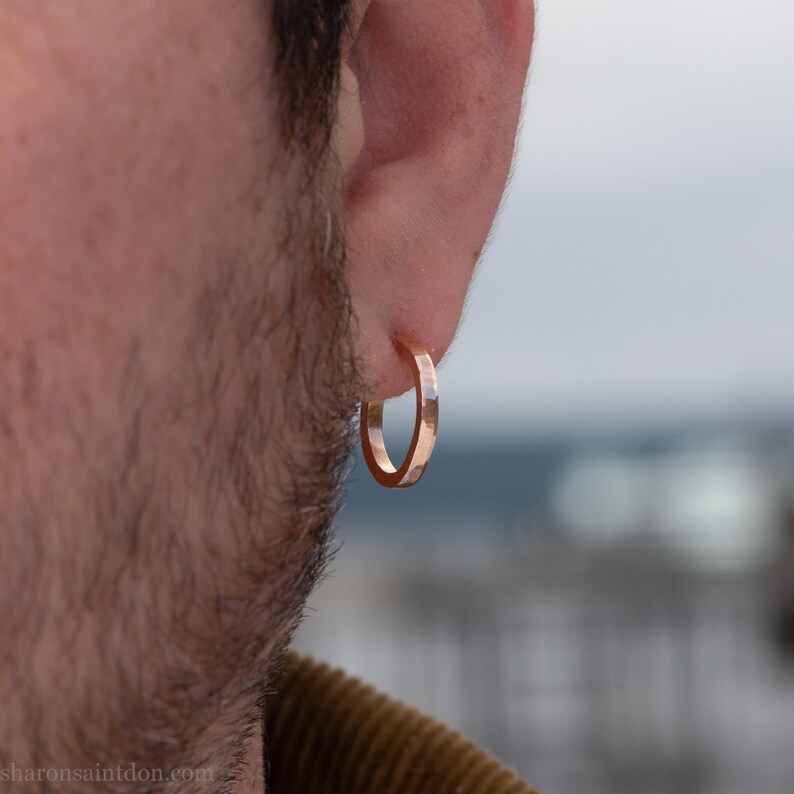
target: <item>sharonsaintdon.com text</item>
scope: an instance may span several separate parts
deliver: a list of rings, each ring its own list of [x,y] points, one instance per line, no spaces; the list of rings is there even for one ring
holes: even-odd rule
[[[66,783],[70,782],[91,783],[125,782],[140,783],[185,782],[213,782],[213,769],[179,768],[168,770],[154,768],[140,767],[133,763],[127,766],[105,767],[98,766],[83,768],[46,768],[19,767],[13,763],[7,767],[0,767],[0,784],[8,782],[35,782]]]

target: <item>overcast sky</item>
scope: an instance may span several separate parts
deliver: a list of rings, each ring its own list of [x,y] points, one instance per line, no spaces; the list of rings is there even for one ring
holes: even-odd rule
[[[517,168],[495,237],[470,296],[468,316],[440,379],[443,419],[450,430],[481,434],[655,422],[690,417],[756,413],[790,404],[794,420],[794,5],[788,0],[603,0],[540,0],[535,58]]]

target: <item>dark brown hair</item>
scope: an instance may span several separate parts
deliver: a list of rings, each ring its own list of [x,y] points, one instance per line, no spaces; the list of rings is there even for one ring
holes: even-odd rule
[[[273,0],[273,26],[276,55],[276,74],[281,97],[281,130],[286,144],[298,147],[314,159],[324,152],[328,144],[332,128],[342,49],[342,43],[349,12],[350,0]]]

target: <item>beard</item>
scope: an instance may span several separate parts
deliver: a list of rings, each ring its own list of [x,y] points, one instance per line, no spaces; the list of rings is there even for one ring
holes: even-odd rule
[[[181,319],[163,318],[173,324],[171,365],[156,371],[148,365],[146,332],[129,333],[101,394],[72,383],[79,399],[65,400],[51,422],[69,440],[44,452],[46,378],[25,375],[42,369],[32,346],[17,361],[18,382],[6,381],[6,393],[17,392],[21,417],[7,438],[6,459],[20,462],[3,487],[14,527],[0,543],[4,573],[0,665],[6,716],[0,735],[0,766],[65,769],[130,768],[157,770],[157,779],[103,782],[103,791],[170,791],[169,774],[179,768],[211,770],[212,783],[179,783],[179,791],[225,791],[238,774],[244,746],[261,714],[263,699],[301,615],[303,603],[325,569],[352,437],[351,424],[359,392],[342,237],[336,211],[324,198],[334,179],[321,168],[307,189],[304,176],[288,178],[275,238],[265,255],[241,240],[212,255]],[[81,783],[45,780],[29,784],[30,791],[81,791]],[[261,196],[250,203],[272,213],[273,204]],[[111,394],[113,409],[99,409]]]

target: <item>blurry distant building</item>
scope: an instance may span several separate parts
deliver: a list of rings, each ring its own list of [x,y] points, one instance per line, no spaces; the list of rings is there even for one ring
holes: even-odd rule
[[[794,558],[782,566],[794,517],[794,473],[787,441],[688,436],[615,443],[547,443],[521,449],[449,451],[437,460],[437,488],[429,483],[415,506],[369,488],[360,499],[356,483],[342,529],[345,542],[335,575],[319,589],[298,644],[453,724],[494,750],[548,794],[791,794],[794,790],[794,657],[791,653]]]

